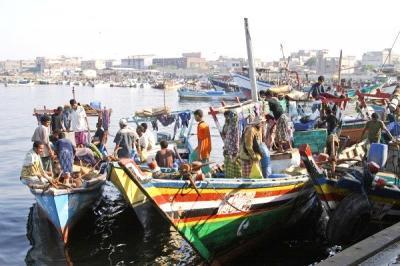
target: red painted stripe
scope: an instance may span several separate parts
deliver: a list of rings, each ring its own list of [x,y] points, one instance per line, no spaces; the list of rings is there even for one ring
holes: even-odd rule
[[[172,202],[185,202],[206,201],[212,201],[221,200],[225,198],[225,193],[218,193],[218,191],[214,193],[202,193],[200,189],[200,196],[196,193],[187,193],[165,194],[159,195],[153,198],[157,204],[162,204]],[[299,186],[291,189],[280,190],[266,191],[256,191],[255,198],[261,198],[282,195],[296,192],[302,189],[303,186]]]

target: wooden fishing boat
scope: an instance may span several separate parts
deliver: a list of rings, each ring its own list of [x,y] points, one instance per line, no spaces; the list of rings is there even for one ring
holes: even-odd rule
[[[30,189],[40,207],[44,212],[49,220],[59,233],[64,243],[67,243],[69,232],[74,225],[87,210],[94,207],[99,199],[100,201],[103,186],[106,181],[106,174],[104,173],[83,182],[82,187],[72,188],[58,189],[54,187],[44,186],[35,186]]]
[[[280,230],[292,225],[312,208],[314,202],[312,188],[306,175],[291,176],[287,175],[278,178],[258,179],[236,179],[212,178],[201,181],[193,181],[181,179],[156,179],[145,175],[135,163],[129,160],[119,162],[127,177],[132,180],[137,187],[176,229],[206,261],[210,262],[216,259],[224,260],[230,258],[232,254],[245,250],[245,243],[261,236],[265,237]],[[240,248],[236,245],[240,242]]]
[[[151,220],[146,213],[149,208],[150,203],[145,196],[130,178],[126,174],[124,170],[118,165],[120,164],[114,162],[110,165],[110,169],[108,179],[119,191],[126,201],[135,211],[143,227],[146,228],[151,225]],[[192,118],[187,129],[183,126],[179,133],[177,141],[170,139],[171,134],[164,132],[159,132],[157,135],[157,141],[164,139],[169,142],[169,149],[174,150],[182,160],[186,161],[188,160],[193,149],[188,139],[190,135],[194,120],[193,118]],[[158,115],[178,115],[181,113],[186,113],[191,112],[190,110],[172,111],[168,108],[154,108],[151,110],[140,110],[136,112],[134,116],[127,118],[128,122],[138,125],[143,122],[151,122],[157,120]],[[148,151],[148,157],[151,159],[155,158],[156,153],[161,147],[157,144],[151,151]],[[170,168],[161,168],[161,171],[166,174],[177,172],[176,169]],[[143,169],[149,170],[148,164],[143,164],[139,166]],[[150,175],[150,171],[146,172]]]
[[[345,158],[344,163],[339,162],[335,172],[332,172],[329,167],[322,168],[318,166],[313,159],[311,153],[311,148],[307,145],[303,145],[300,149],[301,157],[313,183],[318,196],[322,204],[327,211],[330,220],[327,227],[327,237],[334,244],[344,244],[359,240],[362,235],[363,231],[368,223],[379,222],[393,223],[400,220],[400,191],[398,177],[395,173],[384,171],[370,171],[365,167],[358,167]],[[358,158],[360,158],[365,150],[356,145],[354,147]],[[357,158],[349,158],[353,160]]]
[[[230,92],[211,90],[198,90],[186,88],[182,88],[178,90],[178,95],[180,100],[192,100],[205,101],[235,101],[238,99],[243,100],[247,99],[245,95],[241,92]]]
[[[161,83],[158,83],[152,87],[155,89],[168,90],[174,90],[178,89],[182,87],[182,84],[175,82],[177,81],[171,80],[167,80]]]

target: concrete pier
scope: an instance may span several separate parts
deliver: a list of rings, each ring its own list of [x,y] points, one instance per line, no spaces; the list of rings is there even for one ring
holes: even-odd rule
[[[400,252],[400,222],[385,229],[357,243],[332,257],[331,257],[316,265],[324,266],[341,265],[389,265],[398,263]]]

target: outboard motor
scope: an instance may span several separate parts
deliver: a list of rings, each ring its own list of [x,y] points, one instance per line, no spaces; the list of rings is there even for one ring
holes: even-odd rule
[[[400,87],[396,87],[396,88],[392,94],[392,95],[389,102],[388,107],[390,111],[390,112],[394,113],[399,105],[400,103]]]

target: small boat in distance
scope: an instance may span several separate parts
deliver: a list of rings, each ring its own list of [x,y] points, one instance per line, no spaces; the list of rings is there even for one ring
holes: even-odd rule
[[[180,88],[181,86],[182,88],[182,84],[175,82],[177,81],[171,80],[165,80],[165,81],[158,83],[157,83],[154,85],[153,86],[154,89],[169,90],[175,90]]]
[[[184,100],[215,101],[236,101],[237,99],[241,100],[245,100],[247,99],[245,95],[241,92],[226,92],[222,90],[221,91],[215,90],[198,90],[184,87],[178,90],[178,95],[180,100]]]

